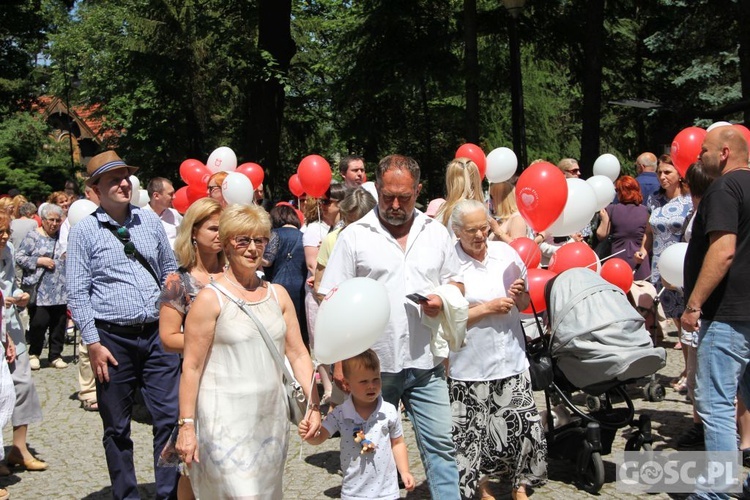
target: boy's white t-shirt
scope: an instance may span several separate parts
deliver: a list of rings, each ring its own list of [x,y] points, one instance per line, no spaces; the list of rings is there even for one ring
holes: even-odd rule
[[[337,407],[325,418],[323,425],[330,435],[340,431],[340,452],[341,468],[344,474],[341,496],[342,500],[376,499],[387,500],[400,498],[397,475],[398,473],[391,446],[391,440],[403,436],[400,414],[393,405],[383,400],[381,395],[377,407],[366,421],[356,412],[350,397],[341,405]],[[361,454],[362,446],[354,441],[354,430],[358,427],[364,430],[366,438],[375,444],[374,452]]]

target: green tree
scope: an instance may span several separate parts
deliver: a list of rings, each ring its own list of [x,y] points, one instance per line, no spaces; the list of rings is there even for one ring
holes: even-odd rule
[[[51,129],[40,119],[38,114],[18,113],[7,117],[0,124],[0,192],[6,192],[12,188],[18,188],[28,199],[39,199],[45,197],[52,191],[63,189],[65,180],[71,178],[69,149],[67,143],[56,142],[51,136]]]

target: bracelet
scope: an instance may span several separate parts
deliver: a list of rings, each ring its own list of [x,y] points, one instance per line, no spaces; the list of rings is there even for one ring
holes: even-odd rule
[[[186,424],[194,424],[194,418],[179,418],[177,424],[180,428],[181,427]]]
[[[701,309],[699,308],[694,308],[690,306],[686,305],[685,309],[689,312],[692,313],[702,313]]]
[[[310,410],[320,412],[320,406],[317,404],[310,404],[309,406]]]

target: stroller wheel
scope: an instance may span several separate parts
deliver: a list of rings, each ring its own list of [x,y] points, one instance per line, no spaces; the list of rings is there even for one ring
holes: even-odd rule
[[[602,406],[601,399],[597,396],[587,395],[585,403],[587,408],[590,412],[595,412],[600,410]]]
[[[600,490],[604,483],[605,479],[605,473],[603,461],[600,452],[593,452],[590,456],[584,472],[580,475],[579,480],[580,485],[583,490],[589,493],[595,494]]]
[[[665,391],[664,387],[660,384],[656,382],[651,382],[645,386],[643,390],[644,394],[644,398],[651,402],[660,402],[664,400],[665,396]]]

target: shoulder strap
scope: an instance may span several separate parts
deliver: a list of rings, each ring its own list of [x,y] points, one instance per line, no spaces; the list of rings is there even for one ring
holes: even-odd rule
[[[271,353],[277,365],[282,371],[287,380],[291,382],[296,381],[288,369],[279,351],[276,347],[265,327],[253,312],[249,309],[244,301],[236,298],[221,285],[214,282],[206,286],[216,289],[234,303],[255,323],[259,330],[263,339]]]
[[[149,273],[155,281],[159,289],[163,288],[162,287],[161,283],[157,276],[156,272],[154,270],[145,258],[137,249],[134,244],[134,253],[133,255],[136,259]],[[112,232],[116,239],[124,245],[126,244],[118,237],[116,231],[118,230],[113,225],[108,222],[103,222],[104,227],[105,227]]]

